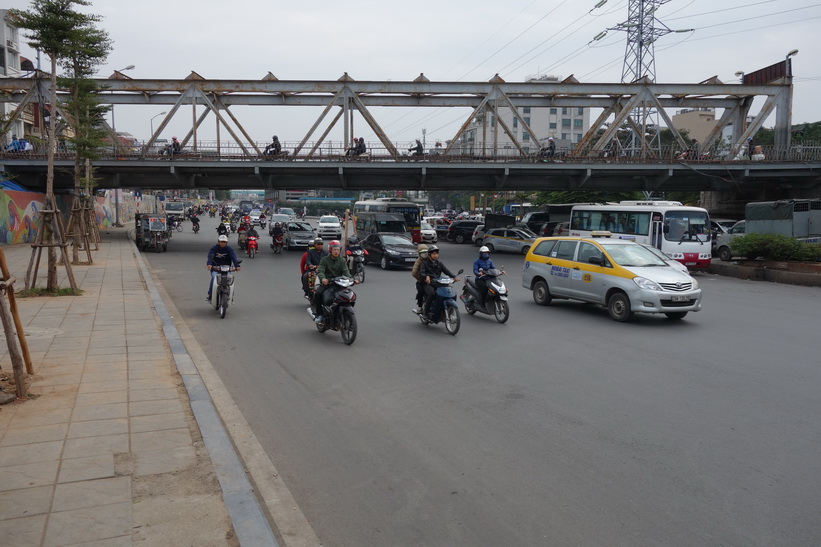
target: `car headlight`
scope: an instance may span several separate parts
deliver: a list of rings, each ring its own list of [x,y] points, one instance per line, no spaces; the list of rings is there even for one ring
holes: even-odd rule
[[[389,254],[395,256],[397,256],[401,253],[395,250],[388,249],[387,252]]]
[[[655,282],[649,279],[642,277],[637,277],[633,279],[633,280],[639,288],[644,289],[655,291],[662,291],[662,288]]]
[[[692,289],[695,290],[700,288],[698,281],[694,278],[692,278]]]

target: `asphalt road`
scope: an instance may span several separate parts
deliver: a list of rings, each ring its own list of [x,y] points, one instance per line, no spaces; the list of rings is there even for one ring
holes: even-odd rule
[[[319,335],[306,311],[298,280],[299,252],[272,254],[266,229],[259,257],[245,260],[237,279],[237,300],[223,321],[205,301],[208,280],[206,251],[216,240],[216,219],[205,218],[201,234],[175,234],[167,253],[146,253],[146,259],[210,359],[324,545],[816,545],[821,543],[821,372],[818,336],[820,289],[696,275],[704,291],[704,310],[678,322],[641,314],[629,324],[614,323],[602,307],[560,301],[540,308],[521,285],[522,256],[495,254],[494,262],[507,267],[512,318],[502,326],[488,316],[462,314],[462,330],[453,338],[440,326],[422,326],[412,312],[414,286],[408,270],[386,271],[368,265],[366,282],[356,287],[359,337],[349,348],[334,331]],[[473,246],[442,243],[442,260],[452,269],[469,268],[478,250]]]

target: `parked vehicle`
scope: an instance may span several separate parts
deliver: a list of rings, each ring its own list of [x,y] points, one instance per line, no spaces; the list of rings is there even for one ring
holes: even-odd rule
[[[248,236],[246,243],[246,251],[249,257],[253,259],[258,251],[258,237],[254,236]]]
[[[465,277],[461,299],[468,314],[472,315],[478,312],[494,316],[499,323],[505,323],[509,317],[508,290],[500,278],[505,272],[499,269],[491,269],[484,272],[485,281],[487,288],[487,293],[484,304],[480,303],[480,290],[470,275]]]
[[[460,318],[458,306],[456,299],[456,292],[453,286],[455,279],[443,274],[435,279],[431,279],[431,284],[435,290],[435,297],[430,305],[430,309],[424,308],[417,313],[420,320],[424,325],[433,324],[437,324],[444,321],[447,332],[452,335],[457,334],[460,328]],[[460,269],[457,273],[457,276],[465,270]]]
[[[322,306],[324,321],[315,324],[317,329],[321,334],[330,329],[340,331],[344,344],[350,345],[355,341],[357,334],[357,323],[354,308],[356,301],[356,295],[350,287],[356,283],[352,279],[345,277],[335,277],[329,281],[332,286],[328,291],[334,291],[331,306]],[[310,307],[308,312],[315,319]]]
[[[519,228],[494,228],[485,233],[483,244],[489,248],[490,252],[499,251],[527,254],[537,236],[525,229]]]
[[[376,233],[367,237],[362,241],[362,245],[367,253],[365,256],[365,262],[372,263],[378,263],[383,270],[398,266],[412,266],[418,256],[417,249],[410,239],[402,235],[386,233]]]
[[[229,304],[233,303],[234,295],[234,276],[232,272],[236,269],[229,265],[222,265],[218,267],[218,275],[212,279],[212,305],[219,313],[221,318],[225,318]]]
[[[730,261],[733,257],[731,246],[732,240],[745,234],[746,228],[746,221],[742,220],[736,223],[725,233],[719,233],[715,246],[718,256],[721,261]]]
[[[702,303],[702,292],[696,279],[672,267],[638,243],[627,240],[602,237],[589,238],[571,237],[538,238],[526,257],[521,284],[532,292],[534,301],[540,305],[547,305],[554,299],[571,299],[605,306],[614,321],[628,322],[636,312],[665,314],[669,319],[680,320],[691,311],[700,311]]]

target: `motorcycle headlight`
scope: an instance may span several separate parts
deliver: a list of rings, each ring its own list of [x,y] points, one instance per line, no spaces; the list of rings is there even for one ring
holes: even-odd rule
[[[637,277],[633,279],[633,280],[639,288],[655,291],[662,291],[661,287],[655,282],[649,279],[642,277]]]

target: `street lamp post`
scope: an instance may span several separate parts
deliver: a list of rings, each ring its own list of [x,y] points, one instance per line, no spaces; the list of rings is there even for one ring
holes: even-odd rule
[[[123,227],[120,222],[119,199],[120,189],[119,187],[115,189],[115,220],[114,227]],[[112,131],[114,134],[114,151],[116,155],[118,143],[118,136],[116,130],[114,114],[114,105],[112,104],[111,112],[112,120]],[[114,72],[120,73],[126,70],[131,70],[135,68],[135,65],[127,65],[129,66]]]
[[[785,60],[786,66],[786,76],[791,78],[792,76],[791,63],[790,58],[798,54],[800,50],[794,49],[787,53]]]
[[[160,116],[165,115],[167,112],[164,111],[154,116],[150,119],[150,136],[149,138],[153,137],[154,133],[153,130],[153,119]]]

